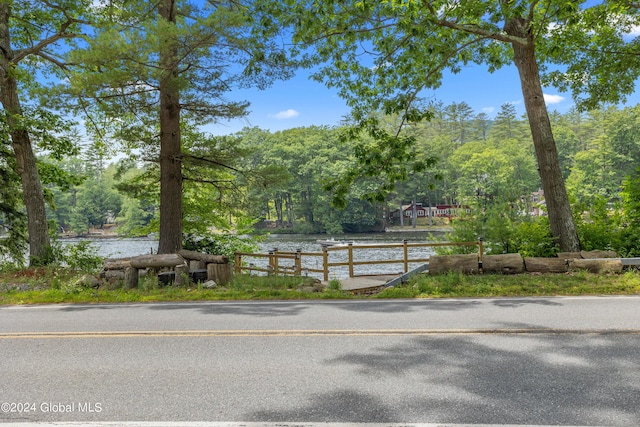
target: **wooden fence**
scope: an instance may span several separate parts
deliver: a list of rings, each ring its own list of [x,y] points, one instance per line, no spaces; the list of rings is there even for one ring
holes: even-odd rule
[[[322,246],[322,252],[303,252],[299,250],[292,252],[279,251],[275,249],[266,254],[235,252],[235,273],[241,273],[247,271],[265,272],[269,275],[295,275],[300,276],[309,273],[322,273],[324,281],[328,281],[331,267],[348,267],[349,277],[355,277],[355,267],[361,265],[394,264],[394,263],[403,264],[404,273],[408,272],[410,263],[428,263],[430,258],[410,258],[410,249],[421,247],[464,246],[478,246],[478,260],[482,264],[483,249],[482,240],[470,242],[408,243],[405,239],[402,243],[386,244],[370,244],[356,245],[352,244],[331,246]],[[354,259],[354,252],[369,249],[388,249],[395,248],[402,250],[402,259],[392,259],[359,261]],[[268,258],[268,264],[266,268],[243,264],[247,258]],[[330,262],[329,253],[340,251],[347,251],[347,260],[339,262]],[[322,258],[322,269],[308,267],[302,261],[306,258]]]

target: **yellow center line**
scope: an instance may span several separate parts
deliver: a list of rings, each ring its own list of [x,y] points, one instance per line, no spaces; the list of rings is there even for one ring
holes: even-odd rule
[[[636,335],[640,334],[640,330],[636,329],[563,329],[541,328],[492,328],[488,329],[392,329],[360,330],[356,329],[350,330],[203,330],[147,331],[88,331],[26,332],[0,333],[0,339],[37,339],[60,338],[108,338],[179,337],[301,337],[324,336],[422,336],[445,335],[501,335],[550,334],[554,335],[615,334],[627,334]]]

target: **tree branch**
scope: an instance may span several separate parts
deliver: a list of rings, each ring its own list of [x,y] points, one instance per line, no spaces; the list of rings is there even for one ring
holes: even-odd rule
[[[183,159],[189,159],[197,161],[202,163],[209,164],[221,167],[242,174],[244,172],[239,169],[224,163],[214,160],[202,157],[192,155],[188,154],[183,155]]]
[[[66,71],[69,69],[68,68],[67,64],[62,62],[51,56],[41,51],[36,51],[38,52],[34,52],[34,55],[42,57],[42,58],[51,63],[57,66],[61,69]]]
[[[74,24],[90,24],[90,22],[73,18],[69,16],[67,10],[60,6],[54,4],[47,0],[42,0],[43,3],[50,8],[61,12],[66,19],[65,21],[61,23],[57,33],[40,41],[31,47],[18,50],[12,62],[17,63],[26,57],[33,54],[37,54],[50,45],[60,40],[65,39],[80,37],[81,34],[68,33],[67,30]]]
[[[526,38],[511,36],[505,33],[498,33],[486,30],[474,25],[466,25],[444,19],[440,19],[436,10],[430,2],[425,4],[433,16],[435,24],[439,26],[480,36],[486,38],[495,40],[510,44],[515,43],[524,46],[526,46],[528,42]]]

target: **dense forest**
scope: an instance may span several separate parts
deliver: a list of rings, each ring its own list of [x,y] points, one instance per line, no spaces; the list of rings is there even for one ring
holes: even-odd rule
[[[542,254],[599,247],[615,249],[625,256],[638,251],[637,108],[611,109],[602,106],[623,105],[640,77],[639,45],[640,9],[634,1],[567,2],[563,0],[336,2],[288,0],[160,0],[156,1],[14,0],[0,2],[0,206],[0,250],[14,260],[36,266],[55,263],[54,237],[61,232],[85,233],[112,223],[124,234],[158,232],[160,254],[177,253],[188,241],[220,240],[221,232],[247,233],[259,223],[295,232],[340,232],[384,229],[388,213],[411,200],[425,204],[460,204],[470,209],[466,217],[455,219],[453,239],[485,238],[491,251]],[[232,100],[227,95],[246,88],[262,89],[294,75],[301,67],[341,97],[351,112],[337,127],[308,127],[272,133],[253,127],[223,138],[202,133],[207,124],[247,116],[251,100]],[[441,86],[444,73],[455,73],[472,64],[492,72],[506,66],[517,70],[526,116],[518,117],[509,103],[493,118],[471,110],[464,100],[450,105],[424,102],[423,93]],[[564,115],[549,111],[543,98],[545,86],[571,93],[577,107]],[[530,195],[542,189],[546,215],[533,217],[526,213],[543,206]]]

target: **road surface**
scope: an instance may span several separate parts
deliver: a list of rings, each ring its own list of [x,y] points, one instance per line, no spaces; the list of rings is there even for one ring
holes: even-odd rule
[[[200,420],[225,425],[309,425],[313,423],[379,423],[383,425],[418,423],[474,425],[595,425],[638,426],[640,414],[640,297],[569,297],[563,298],[527,298],[297,302],[224,302],[167,304],[0,306],[0,422],[85,422],[103,426],[107,422],[127,422],[199,425]]]

